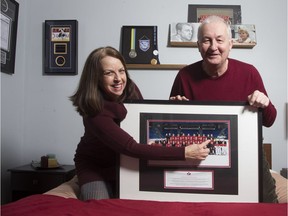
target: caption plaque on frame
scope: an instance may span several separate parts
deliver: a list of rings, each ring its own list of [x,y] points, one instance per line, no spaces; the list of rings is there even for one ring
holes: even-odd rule
[[[262,198],[261,190],[262,186],[261,174],[262,166],[261,158],[262,134],[262,124],[261,111],[244,103],[232,102],[225,102],[219,103],[205,102],[153,101],[146,100],[142,101],[126,101],[127,116],[121,123],[121,127],[130,134],[141,145],[157,145],[175,148],[202,143],[206,138],[211,140],[209,147],[210,153],[204,161],[184,161],[142,160],[122,155],[120,161],[119,194],[121,199],[133,199],[167,201],[212,202],[259,202]]]
[[[45,20],[45,53],[44,74],[49,75],[77,75],[77,42],[78,24],[77,20]]]

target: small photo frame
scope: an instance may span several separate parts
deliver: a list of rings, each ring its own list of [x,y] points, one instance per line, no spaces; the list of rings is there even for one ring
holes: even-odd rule
[[[127,64],[151,64],[153,65],[160,64],[159,57],[158,45],[157,26],[122,26],[121,43],[121,47],[120,49],[124,57]]]
[[[170,24],[169,44],[171,46],[187,47],[191,46],[193,47],[197,47],[197,38],[198,28],[200,24],[200,23],[177,22],[176,22]]]
[[[238,24],[236,25],[231,25],[233,47],[238,48],[250,48],[254,47],[257,43],[256,36],[256,30],[255,25],[251,24]]]
[[[19,3],[14,0],[1,0],[1,55],[1,72],[3,72],[9,74],[14,74],[15,66],[16,47],[17,35],[18,18],[19,8]]]
[[[78,71],[77,67],[77,63],[78,59],[77,56],[78,46],[77,48],[78,40],[78,20],[45,20],[45,36],[44,41],[45,45],[44,66],[44,75],[77,75]]]

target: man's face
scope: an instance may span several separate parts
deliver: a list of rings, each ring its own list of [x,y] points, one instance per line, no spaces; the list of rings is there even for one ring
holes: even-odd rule
[[[204,62],[207,66],[214,66],[221,67],[226,61],[228,57],[230,51],[232,47],[232,41],[228,34],[227,30],[227,26],[224,23],[220,22],[213,22],[211,23],[205,24],[202,29],[202,33],[199,41],[198,42],[198,46],[199,52],[200,52]]]
[[[182,28],[182,29],[179,34],[180,34],[182,41],[191,41],[192,39],[192,34],[193,34],[192,30],[192,26],[188,25],[184,25]]]

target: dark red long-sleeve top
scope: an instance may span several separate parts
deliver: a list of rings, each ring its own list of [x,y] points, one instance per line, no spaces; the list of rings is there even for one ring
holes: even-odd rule
[[[185,160],[185,152],[184,148],[175,148],[152,146],[143,144],[139,144],[127,133],[119,126],[121,121],[125,118],[127,111],[123,103],[120,103],[105,101],[103,111],[94,117],[84,118],[83,121],[85,128],[85,132],[77,147],[75,157],[74,159],[79,182],[82,185],[88,182],[99,180],[109,181],[110,180],[115,180],[119,155],[122,154],[142,159],[173,160]],[[135,127],[135,125],[131,125],[131,127]]]
[[[233,59],[229,59],[228,68],[226,72],[221,76],[217,78],[211,78],[202,70],[202,60],[193,64],[187,66],[180,70],[175,79],[171,91],[170,96],[174,96],[178,95],[185,96],[190,100],[209,101],[241,101],[246,102],[248,99],[248,95],[252,94],[256,89],[268,96],[261,77],[256,68],[252,65]],[[270,99],[269,106],[263,109],[263,125],[270,128],[276,119],[277,112]]]

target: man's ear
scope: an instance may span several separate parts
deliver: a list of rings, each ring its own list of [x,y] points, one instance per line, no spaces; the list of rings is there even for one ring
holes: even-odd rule
[[[233,43],[232,39],[230,40],[229,41],[229,49],[230,51],[233,47]]]

